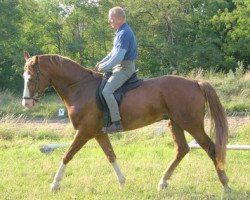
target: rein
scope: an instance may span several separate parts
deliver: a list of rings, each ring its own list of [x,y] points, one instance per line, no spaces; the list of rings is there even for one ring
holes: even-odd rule
[[[78,81],[77,81],[60,89],[59,88],[59,92],[65,93],[63,92],[65,92],[69,89],[75,86],[84,81],[86,80],[83,79]]]
[[[75,82],[60,89],[59,90],[58,92],[64,93],[69,89],[73,87],[78,85],[79,84],[84,82],[88,82],[89,80],[89,78],[87,80],[84,76],[83,79],[79,80]],[[90,77],[89,75],[88,77],[94,78],[95,78],[95,76],[93,72]]]
[[[36,101],[37,103],[42,95],[41,93],[40,95],[39,88],[41,76],[45,78],[49,83],[53,85],[53,81],[48,79],[48,77],[47,77],[41,72],[39,62],[38,56],[36,56],[36,63],[32,66],[34,70],[34,74],[36,74],[35,79],[34,85],[35,84],[33,91],[30,93],[34,95],[30,97],[24,96],[21,98],[26,99],[30,99]],[[57,88],[59,93],[64,93],[71,88],[78,85],[79,84],[84,82],[88,82],[93,79],[93,80],[97,77],[95,73],[91,72],[90,73],[90,74],[83,77],[81,79],[74,82],[61,88]]]

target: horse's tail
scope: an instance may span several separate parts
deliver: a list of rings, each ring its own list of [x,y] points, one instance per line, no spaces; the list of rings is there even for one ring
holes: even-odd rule
[[[223,170],[224,168],[226,153],[226,147],[228,140],[228,124],[226,115],[224,110],[214,88],[207,82],[205,81],[199,81],[198,83],[208,103],[211,117],[211,136],[214,136],[215,133],[215,150],[217,165],[217,169],[219,169]]]

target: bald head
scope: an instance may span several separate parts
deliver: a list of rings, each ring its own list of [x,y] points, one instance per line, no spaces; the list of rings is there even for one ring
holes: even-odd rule
[[[120,17],[124,19],[125,21],[126,16],[124,11],[121,7],[117,6],[115,7],[114,7],[109,10],[109,14],[111,14],[117,17]]]
[[[108,21],[113,28],[118,29],[124,24],[126,20],[126,16],[124,11],[121,7],[117,6],[115,7],[114,7],[109,10]]]

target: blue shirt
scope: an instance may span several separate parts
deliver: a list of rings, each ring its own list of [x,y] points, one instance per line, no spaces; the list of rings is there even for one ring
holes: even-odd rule
[[[126,52],[124,56],[124,60],[135,60],[137,56],[137,42],[133,32],[129,25],[126,23],[124,23],[117,31],[115,36],[113,44],[113,48],[126,50]]]
[[[128,24],[124,23],[116,32],[115,38],[114,38],[112,51],[99,63],[99,65],[104,71],[112,69],[112,68],[118,64],[123,60],[135,60],[137,57],[137,42],[134,34],[132,30]]]

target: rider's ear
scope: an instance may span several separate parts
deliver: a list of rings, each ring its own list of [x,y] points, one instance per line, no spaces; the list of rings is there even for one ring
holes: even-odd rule
[[[24,53],[24,58],[26,61],[30,58],[30,54],[26,51]]]

